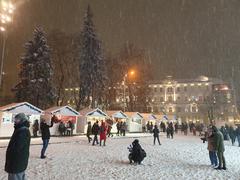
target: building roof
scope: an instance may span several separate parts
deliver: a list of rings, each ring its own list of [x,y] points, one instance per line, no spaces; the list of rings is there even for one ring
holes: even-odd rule
[[[121,111],[107,111],[106,113],[110,116],[114,118],[117,118],[124,119],[129,117],[124,113]]]
[[[95,109],[85,114],[85,116],[102,117],[109,117],[106,113],[101,110],[102,109],[96,108],[98,109]]]
[[[70,116],[78,116],[81,114],[72,108],[73,107],[67,106],[55,106],[57,107],[53,107],[45,110],[46,113],[58,115],[57,114],[59,115]]]
[[[217,78],[208,77],[204,76],[200,76],[196,78],[182,79],[167,78],[162,80],[158,80],[150,81],[149,84],[166,84],[167,81],[178,83],[202,83],[206,82],[207,83],[220,84],[227,83],[222,80]]]
[[[3,112],[7,112],[15,114],[20,113],[24,113],[30,115],[36,114],[34,115],[39,115],[43,113],[43,111],[35,106],[27,102],[21,102],[19,103],[12,103],[5,106],[0,107],[0,111]]]
[[[137,116],[143,119],[143,116],[138,112],[123,112],[129,117],[133,117]]]
[[[157,118],[157,116],[151,113],[141,113],[141,114],[145,120],[156,120]]]

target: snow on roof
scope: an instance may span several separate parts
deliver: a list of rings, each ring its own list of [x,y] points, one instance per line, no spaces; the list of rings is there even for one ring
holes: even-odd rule
[[[89,108],[85,108],[80,111],[79,112],[80,114],[84,116],[88,113],[94,110],[95,109]]]
[[[46,113],[55,114],[67,116],[78,116],[81,114],[72,108],[73,107],[67,106],[55,106],[57,107],[53,107],[45,110]]]
[[[145,120],[154,120],[158,119],[157,116],[151,113],[141,113],[141,114]]]
[[[102,117],[108,117],[108,115],[100,109],[98,108],[96,109],[94,109],[94,110],[87,113],[86,116]]]
[[[107,111],[106,113],[110,116],[114,118],[118,118],[125,119],[129,117],[124,113],[121,111]]]
[[[143,116],[138,112],[123,112],[129,117],[138,117],[142,119],[143,119]]]
[[[24,113],[29,115],[36,114],[34,115],[39,115],[43,113],[43,111],[35,106],[27,102],[23,102],[19,103],[12,103],[8,105],[0,107],[0,111],[3,112],[7,112],[15,114],[20,113]]]

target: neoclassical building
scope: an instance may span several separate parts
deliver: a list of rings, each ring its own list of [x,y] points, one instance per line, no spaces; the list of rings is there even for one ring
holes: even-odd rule
[[[211,112],[215,119],[226,120],[232,121],[237,118],[237,111],[234,94],[231,88],[230,84],[226,83],[219,79],[211,78],[205,76],[201,76],[195,79],[174,79],[169,75],[165,80],[161,81],[150,82],[149,86],[150,90],[150,95],[147,101],[149,101],[149,111],[157,113],[161,112],[167,115],[171,115],[175,118],[184,121],[202,122],[207,121],[208,117],[208,113]]]

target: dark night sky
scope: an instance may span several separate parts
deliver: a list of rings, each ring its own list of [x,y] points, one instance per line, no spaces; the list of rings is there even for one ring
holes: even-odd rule
[[[24,51],[23,46],[24,42],[32,38],[32,32],[34,27],[38,25],[42,26],[47,33],[54,29],[60,29],[68,33],[75,33],[81,30],[83,15],[88,3],[90,4],[94,15],[94,21],[97,31],[99,37],[103,42],[105,53],[117,54],[127,41],[137,46],[146,50],[152,60],[154,76],[155,79],[161,79],[168,75],[173,75],[178,78],[195,77],[202,74],[214,76],[219,76],[224,71],[229,71],[225,65],[230,64],[234,61],[239,61],[240,53],[239,49],[240,45],[240,0],[88,0],[16,0],[18,6],[15,15],[13,24],[9,27],[7,55],[5,63],[5,72],[7,72],[5,79],[5,85],[7,93],[16,82],[17,78],[17,70],[16,65],[19,61],[21,55]]]

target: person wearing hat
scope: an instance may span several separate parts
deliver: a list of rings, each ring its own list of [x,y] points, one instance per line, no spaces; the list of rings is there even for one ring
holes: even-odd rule
[[[30,124],[28,120],[28,118],[24,113],[20,113],[15,116],[14,123],[14,131],[7,148],[6,155],[5,170],[8,174],[8,180],[22,180],[26,179],[25,174],[25,170],[27,169],[29,156],[29,151],[31,136],[29,129]]]
[[[214,141],[215,147],[214,147],[217,152],[218,160],[219,160],[219,164],[217,168],[214,169],[221,170],[226,170],[226,163],[224,155],[225,148],[224,145],[224,138],[222,133],[218,130],[216,126],[212,126],[212,128],[214,136]]]

